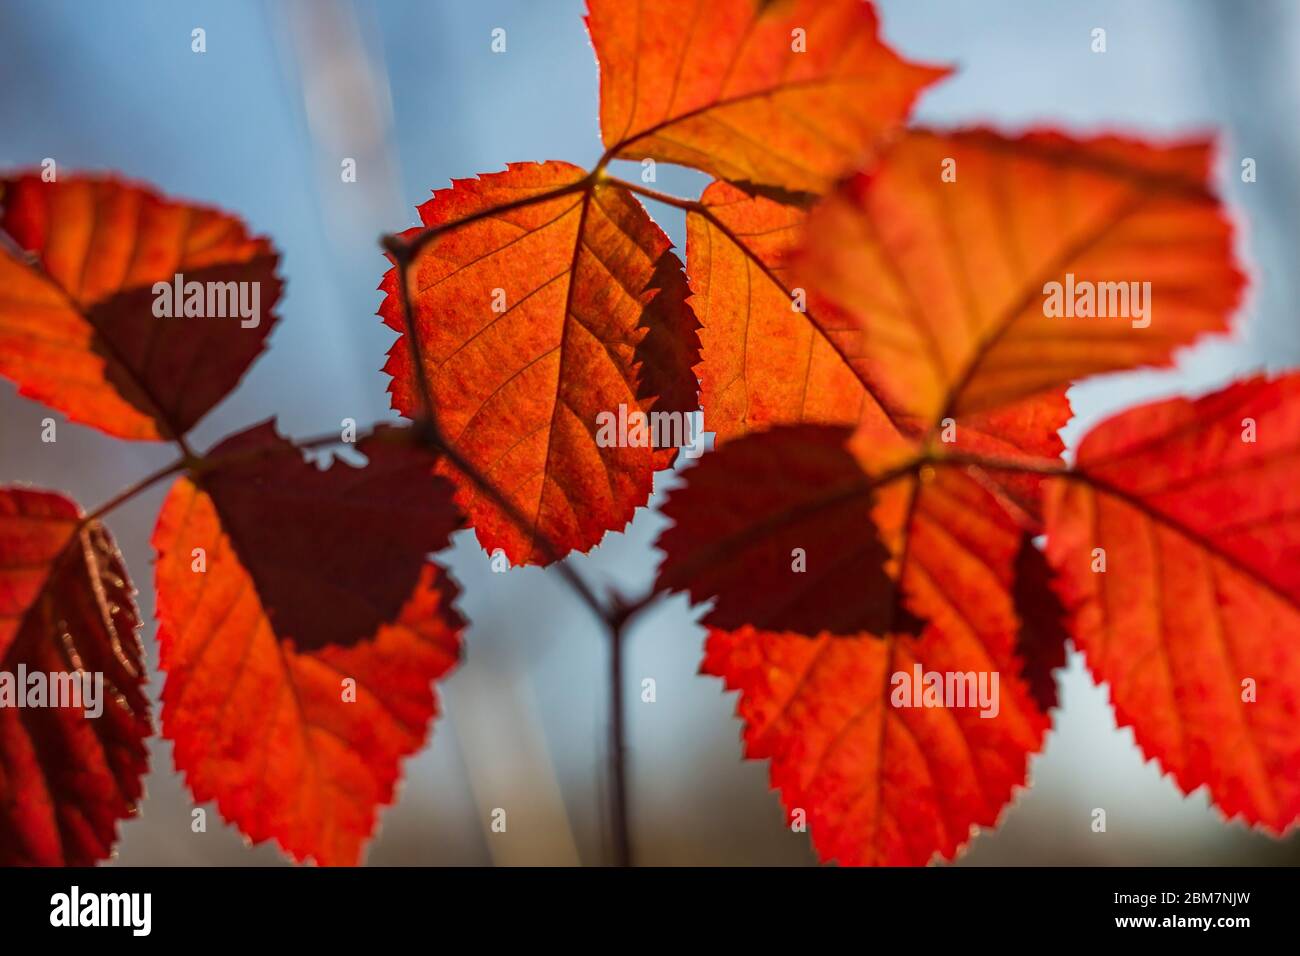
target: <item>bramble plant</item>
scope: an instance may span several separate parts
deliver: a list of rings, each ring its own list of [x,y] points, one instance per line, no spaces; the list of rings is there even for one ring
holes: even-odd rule
[[[622,642],[628,625],[669,591],[709,603],[703,670],[738,692],[747,756],[768,760],[792,826],[808,830],[820,858],[848,864],[919,864],[956,857],[976,826],[996,825],[1050,726],[1069,639],[1110,689],[1117,717],[1186,793],[1204,785],[1224,815],[1281,834],[1300,812],[1300,374],[1247,380],[1205,397],[1143,404],[1096,426],[1063,461],[1068,385],[1089,375],[1171,363],[1175,350],[1226,328],[1243,292],[1227,214],[1209,186],[1211,143],[907,126],[914,99],[951,71],[905,61],[880,41],[874,9],[859,0],[731,0],[644,4],[590,0],[587,24],[599,64],[602,153],[589,171],[563,162],[518,163],[435,192],[412,229],[386,237],[381,318],[397,335],[387,360],[392,405],[408,421],[293,441],[264,421],[198,453],[185,435],[237,385],[276,325],[278,252],[232,216],[111,177],[16,173],[0,184],[0,370],[24,395],[121,439],[174,443],[177,460],[87,514],[64,495],[17,486],[0,489],[0,675],[44,674],[39,703],[24,682],[0,679],[0,863],[88,864],[105,858],[140,797],[152,725],[131,586],[103,519],[154,483],[175,477],[153,533],[163,733],[196,802],[210,801],[254,843],[274,838],[295,860],[356,864],[408,756],[422,746],[438,705],[431,685],[458,662],[463,625],[451,576],[431,557],[467,526],[494,561],[554,566],[609,630],[611,797],[616,863],[632,863],[623,755]],[[625,527],[695,433],[688,417],[700,410],[716,445],[668,496],[656,587],[635,598],[589,584],[563,560]],[[688,165],[715,178],[696,200],[658,191],[655,163]],[[641,199],[685,211],[685,268]],[[317,469],[305,452],[353,442],[367,462]],[[58,676],[103,680],[103,715],[90,716],[93,683]],[[629,180],[610,171],[628,159],[640,168]]]

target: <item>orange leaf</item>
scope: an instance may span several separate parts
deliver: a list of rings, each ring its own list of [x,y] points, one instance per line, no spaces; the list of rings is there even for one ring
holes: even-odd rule
[[[145,740],[152,732],[138,634],[139,617],[122,560],[106,530],[97,521],[83,525],[79,507],[59,494],[13,487],[0,489],[0,865],[88,866],[111,855],[119,820],[135,814],[148,761]],[[47,689],[38,706],[30,706],[31,677],[40,674]],[[57,687],[62,701],[80,706],[53,706]],[[72,686],[68,676],[82,675],[82,681]]]
[[[1190,792],[1205,784],[1222,812],[1279,833],[1292,826],[1300,812],[1300,620],[1300,486],[1295,477],[1300,461],[1300,374],[1272,380],[1256,378],[1194,401],[1179,398],[1138,407],[1100,424],[1081,442],[1075,475],[1054,479],[1047,495],[1048,551],[1064,601],[1072,612],[1073,634],[1098,681],[1107,680],[1120,726],[1132,726],[1139,745]],[[1257,430],[1256,441],[1243,440],[1250,421]]]
[[[105,177],[68,177],[46,184],[36,174],[0,181],[1,229],[31,257],[0,247],[0,373],[16,382],[22,394],[44,402],[77,421],[126,439],[169,439],[183,435],[232,390],[261,350],[277,318],[272,312],[281,292],[276,253],[267,239],[250,237],[238,219],[209,208],[167,200],[148,188]],[[155,282],[175,288],[177,274],[203,285],[204,317],[180,315],[190,291],[174,304],[173,318],[155,315]],[[238,315],[227,284],[251,306],[253,289],[257,290],[256,318]]]
[[[1175,349],[1208,332],[1222,331],[1239,298],[1243,281],[1232,256],[1230,226],[1216,197],[1205,187],[1211,150],[1202,142],[1160,148],[1114,136],[1075,141],[1057,133],[1035,132],[1014,139],[976,129],[950,134],[915,132],[901,139],[874,169],[850,179],[811,215],[806,254],[799,267],[809,286],[859,322],[865,331],[865,370],[881,402],[896,415],[934,426],[942,419],[988,413],[1091,374],[1136,366],[1168,364]],[[1067,299],[1082,311],[1087,292],[1103,291],[1109,318],[1049,314]]]
[[[543,564],[572,550],[589,550],[609,530],[621,530],[648,498],[654,471],[671,463],[674,449],[606,446],[597,441],[600,415],[639,412],[687,412],[697,408],[697,383],[691,368],[698,357],[697,323],[686,300],[689,291],[669,241],[628,191],[587,178],[583,171],[566,163],[513,164],[505,172],[459,181],[419,208],[426,228],[466,221],[438,235],[420,253],[410,269],[415,326],[436,422],[448,443],[500,489],[529,526],[520,529],[509,514],[448,463],[442,467],[457,482],[458,499],[486,550],[503,549],[512,562]],[[411,418],[420,414],[420,379],[413,366],[396,272],[390,269],[381,286],[387,294],[379,313],[400,336],[387,361],[394,407]],[[548,196],[525,206],[484,215],[498,206]]]
[[[155,533],[159,660],[168,677],[162,694],[164,735],[175,742],[174,758],[197,801],[210,800],[255,843],[274,837],[296,860],[311,858],[322,864],[354,864],[375,825],[377,808],[392,800],[401,760],[421,746],[438,705],[430,684],[456,664],[463,622],[451,606],[457,589],[440,567],[424,560],[425,552],[442,546],[455,519],[445,484],[429,477],[430,462],[385,433],[359,446],[371,459],[364,470],[339,464],[319,473],[264,425],[228,442],[205,460],[209,470],[177,482],[164,504]],[[355,596],[342,601],[334,591],[345,580]],[[372,620],[379,620],[361,640],[354,630]],[[321,594],[334,594],[334,599],[320,606]]]
[[[820,192],[842,173],[856,168],[879,142],[903,123],[918,93],[949,71],[903,61],[879,40],[874,8],[860,0],[700,0],[688,5],[637,2],[633,7],[615,0],[589,0],[588,26],[601,68],[601,125],[603,142],[612,157],[636,160],[648,158],[695,167],[722,179],[799,192]]]
[[[801,243],[806,213],[803,208],[749,195],[726,183],[714,182],[701,195],[702,209],[687,214],[687,260],[695,309],[702,326],[701,400],[706,424],[719,444],[753,430],[780,424],[868,425],[877,429],[890,428],[882,411],[867,389],[860,361],[863,343],[859,325],[822,298],[798,303],[797,294],[806,293],[790,275],[790,263]]]
[[[978,707],[901,707],[893,702],[904,686],[894,675],[933,672],[987,672],[1000,666],[967,637],[928,631],[920,638],[814,638],[744,629],[732,632],[714,630],[709,635],[702,671],[723,678],[728,689],[740,691],[737,713],[743,718],[746,757],[771,760],[771,780],[792,820],[801,809],[820,859],[850,865],[923,865],[934,858],[951,859],[970,838],[973,826],[993,826],[1017,787],[1024,784],[1028,756],[1040,747],[1047,722],[1017,681],[1001,675],[996,716],[982,718]]]
[[[706,425],[716,433],[718,445],[754,430],[785,424],[857,425],[861,431],[854,445],[870,449],[865,457],[879,456],[879,448],[896,446],[901,437],[919,438],[931,423],[904,417],[891,420],[875,399],[863,339],[858,322],[812,290],[798,285],[790,267],[801,246],[807,214],[800,208],[748,195],[721,182],[705,189],[700,208],[687,216],[687,254],[696,311],[702,318],[701,400]],[[1009,406],[964,418],[951,449],[1003,460],[1058,457],[1063,447],[1056,433],[1071,417],[1063,388]],[[986,476],[1000,487],[1006,501],[1031,521],[1038,519],[1038,477],[1004,472]]]

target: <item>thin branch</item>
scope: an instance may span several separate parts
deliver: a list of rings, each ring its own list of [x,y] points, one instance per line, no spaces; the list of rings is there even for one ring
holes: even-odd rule
[[[609,177],[608,182],[658,202],[691,212],[706,213],[707,207],[697,200],[686,200],[671,194],[661,192],[633,182],[614,177]],[[728,232],[729,238],[735,239]]]
[[[630,833],[627,779],[623,656],[625,636],[624,622],[608,622],[610,634],[610,669],[608,677],[609,736],[608,740],[610,800],[614,866],[627,868],[633,865],[633,853]]]
[[[81,520],[82,526],[99,520],[113,510],[134,498],[155,484],[189,467],[193,462],[192,458],[185,456],[177,460],[140,480],[106,502],[94,509]]]

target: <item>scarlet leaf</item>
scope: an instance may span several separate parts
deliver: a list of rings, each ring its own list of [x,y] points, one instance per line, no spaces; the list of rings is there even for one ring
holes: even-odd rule
[[[749,756],[773,758],[773,783],[782,789],[788,809],[805,808],[822,858],[854,863],[925,863],[934,852],[950,858],[975,823],[992,824],[1015,784],[1023,783],[1027,754],[1037,748],[1048,721],[1022,684],[1021,625],[1015,602],[1015,570],[1023,533],[979,468],[924,464],[906,454],[910,446],[862,448],[858,457],[831,451],[847,439],[848,429],[783,427],[730,443],[686,473],[687,486],[671,492],[664,512],[678,522],[659,539],[666,554],[659,585],[690,589],[697,600],[718,595],[718,606],[705,623],[782,620],[784,633],[745,628],[713,632],[705,668],[754,698],[748,708],[742,695]],[[976,718],[969,731],[971,748],[998,754],[927,777],[926,758],[936,766],[962,750],[951,737],[930,754],[925,740],[881,753],[881,729],[889,724],[889,676],[919,661],[928,670],[998,674],[1004,718]],[[755,450],[780,449],[793,477],[773,483]],[[902,716],[896,729],[952,726],[952,717]],[[825,441],[819,471],[794,462],[818,459],[795,449]],[[869,620],[878,626],[849,637],[826,629]],[[962,784],[938,799],[933,790],[950,772]],[[788,562],[795,541],[808,552],[804,571]],[[800,641],[823,649],[817,656],[793,646]],[[828,763],[827,753],[843,748],[843,763]],[[881,542],[886,548],[885,576],[879,575]],[[917,618],[928,624],[916,639]]]
[[[278,638],[306,651],[330,644],[350,644],[372,636],[380,625],[394,621],[423,572],[425,556],[443,549],[460,521],[449,482],[432,474],[436,459],[413,445],[409,429],[382,428],[357,443],[357,450],[369,458],[364,468],[337,461],[326,471],[318,470],[277,433],[272,422],[266,422],[226,439],[208,453],[208,464],[197,479],[215,506],[224,532],[258,590],[259,598]]]
[[[899,140],[877,167],[846,182],[811,217],[802,269],[808,285],[859,321],[865,332],[865,371],[883,404],[896,415],[928,424],[993,411],[1091,374],[1136,366],[1168,364],[1173,350],[1208,332],[1222,331],[1239,298],[1242,281],[1231,252],[1231,230],[1218,201],[1206,187],[1210,148],[1201,142],[1162,148],[1109,136],[1079,141],[1046,131],[1009,139],[984,129],[947,134],[916,131]],[[1106,318],[1046,314],[1060,304],[1047,284],[1076,289],[1081,310],[1086,291],[1102,288],[1108,311],[1130,313]],[[1146,301],[1140,317],[1131,282]]]
[[[1252,379],[1195,401],[1175,399],[1138,407],[1102,423],[1083,440],[1077,455],[1077,474],[1053,480],[1047,499],[1048,555],[1057,572],[1061,594],[1072,613],[1073,635],[1098,680],[1108,681],[1119,724],[1133,726],[1137,742],[1189,792],[1205,784],[1223,813],[1280,833],[1300,816],[1300,644],[1300,486],[1294,478],[1300,459],[1300,374],[1272,380]]]
[[[1040,746],[1047,722],[1016,679],[1004,671],[999,681],[998,714],[982,718],[979,708],[895,706],[891,698],[904,689],[893,675],[923,673],[995,673],[1001,665],[966,635],[927,632],[920,638],[816,637],[745,630],[710,632],[702,671],[723,678],[728,689],[739,690],[738,714],[743,718],[746,757],[771,760],[771,780],[790,816],[803,810],[813,843],[821,859],[849,865],[922,865],[937,857],[950,860],[968,840],[973,826],[993,826],[1015,789],[1024,784],[1028,755]]]
[[[83,525],[78,506],[59,494],[14,487],[0,489],[0,814],[0,865],[90,865],[111,855],[119,820],[134,815],[148,763],[145,739],[152,733],[137,627],[140,622],[122,560],[106,530],[95,521]],[[47,694],[37,702],[28,699],[30,677],[39,674]]]
[[[222,508],[204,486],[187,477],[176,484],[166,500],[155,533],[159,660],[168,677],[162,694],[164,735],[174,741],[174,758],[197,801],[215,800],[222,814],[255,843],[273,838],[298,861],[312,858],[323,865],[354,864],[374,827],[377,808],[391,802],[401,760],[421,746],[438,705],[430,683],[455,666],[463,622],[451,606],[457,588],[435,563],[423,563],[416,586],[392,622],[380,624],[367,639],[341,647],[298,634],[293,641],[278,637],[259,583],[240,558],[240,551],[223,525]],[[321,555],[325,568],[338,562],[329,555]],[[377,487],[353,492],[380,494],[383,481]],[[374,553],[367,544],[356,545],[365,555]]]
[[[723,179],[794,191],[818,192],[865,159],[873,147],[902,124],[919,92],[949,71],[903,61],[879,40],[874,9],[859,0],[697,0],[685,10],[679,5],[589,0],[588,26],[601,68],[601,125],[603,142],[613,157],[638,160],[648,158],[695,167]]]
[[[425,227],[454,226],[430,241],[410,269],[415,328],[435,419],[447,442],[500,490],[529,526],[521,529],[499,505],[447,462],[442,469],[457,482],[458,499],[486,550],[501,548],[514,563],[538,563],[596,545],[607,530],[621,530],[650,495],[653,471],[670,463],[675,450],[598,443],[598,416],[629,412],[686,412],[696,408],[698,386],[691,368],[698,356],[697,323],[686,301],[689,292],[668,240],[627,190],[587,178],[577,166],[551,162],[513,165],[505,172],[457,182],[419,208]],[[420,385],[405,333],[392,347],[387,365],[394,407],[412,418],[421,412]],[[393,329],[406,333],[396,270],[385,275],[381,315]],[[518,208],[488,213],[498,207],[558,191],[562,193]]]
[[[858,425],[858,444],[877,450],[923,434],[932,422],[906,417],[889,418],[875,399],[863,337],[857,321],[813,290],[799,286],[791,266],[801,247],[807,215],[803,210],[759,197],[751,197],[726,184],[714,183],[701,196],[702,209],[687,214],[687,251],[696,311],[702,316],[703,360],[700,371],[704,417],[720,445],[750,431],[785,424]],[[952,447],[965,453],[1009,461],[1056,458],[1063,448],[1057,433],[1071,414],[1062,388],[1008,406],[963,418]],[[1031,521],[1038,519],[1038,477],[1001,471],[985,476],[999,487],[1004,499]]]
[[[766,629],[853,634],[866,630],[879,633],[893,625],[892,583],[882,567],[888,556],[872,521],[872,481],[844,446],[848,431],[838,427],[781,428],[741,439],[708,456],[688,472],[688,484],[672,493],[662,512],[675,522],[658,540],[666,556],[659,577],[659,587],[689,590],[697,601],[717,597],[716,605],[703,620],[714,628],[734,628],[750,624]]]
[[[43,401],[77,421],[127,439],[169,439],[182,435],[232,390],[261,350],[276,320],[272,310],[281,292],[276,253],[267,239],[250,237],[238,219],[209,208],[165,199],[150,189],[105,177],[67,177],[46,184],[35,174],[0,182],[1,227],[31,258],[0,248],[0,373],[18,383],[21,394]],[[204,317],[159,317],[154,311],[156,281],[174,289],[178,273],[185,283],[203,283]],[[216,288],[229,313],[228,283],[257,284],[258,319],[207,316],[209,299],[217,307]],[[172,303],[178,316],[185,301]],[[253,285],[245,285],[251,306]]]

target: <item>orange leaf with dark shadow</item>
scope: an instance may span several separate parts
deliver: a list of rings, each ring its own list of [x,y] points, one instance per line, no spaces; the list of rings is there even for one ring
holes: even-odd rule
[[[513,563],[545,564],[574,550],[588,551],[610,530],[622,530],[650,494],[653,472],[672,464],[675,448],[598,442],[600,416],[651,412],[686,413],[697,409],[697,323],[686,299],[689,292],[669,241],[634,196],[622,188],[592,179],[568,163],[512,164],[507,171],[459,181],[419,208],[424,227],[445,228],[420,251],[408,271],[423,377],[415,370],[396,269],[384,276],[381,316],[400,335],[386,364],[395,409],[416,418],[423,408],[422,380],[429,385],[433,416],[444,439],[506,497],[513,515],[447,461],[442,470],[456,481],[460,503],[485,550],[501,548]],[[484,216],[485,210],[554,193],[559,195]]]
[[[165,502],[154,535],[160,663],[167,676],[162,697],[163,734],[174,742],[174,759],[197,801],[215,800],[220,811],[254,843],[274,838],[293,858],[327,864],[355,864],[375,826],[378,809],[392,800],[402,760],[421,747],[438,706],[431,684],[456,665],[464,623],[452,606],[457,586],[425,554],[441,549],[459,520],[447,481],[432,476],[433,458],[406,440],[405,430],[386,429],[357,446],[370,460],[361,469],[338,462],[320,472],[266,425],[219,445],[195,476],[178,481]]]
[[[268,239],[251,237],[239,219],[210,208],[167,199],[150,189],[110,177],[72,176],[46,183],[36,174],[0,181],[0,228],[12,242],[0,246],[0,373],[18,384],[20,393],[48,404],[76,421],[125,439],[164,440],[180,438],[232,390],[263,349],[277,318],[273,311],[283,288],[276,272],[278,257]],[[165,316],[154,311],[165,295],[153,292],[159,281],[167,286]],[[201,308],[204,315],[185,314],[186,300]],[[177,276],[182,276],[180,298],[176,296]]]
[[[96,521],[86,523],[75,503],[57,493],[10,487],[0,489],[0,865],[89,866],[112,855],[119,821],[134,815],[141,797],[149,759],[145,739],[152,734],[134,594],[121,558],[106,529]],[[38,706],[28,706],[29,680],[38,674],[47,691]]]

